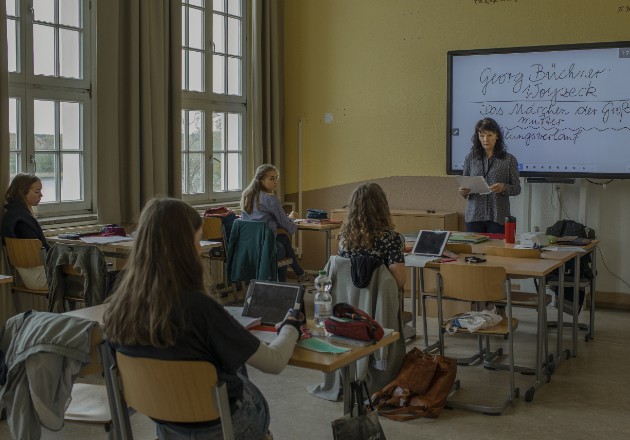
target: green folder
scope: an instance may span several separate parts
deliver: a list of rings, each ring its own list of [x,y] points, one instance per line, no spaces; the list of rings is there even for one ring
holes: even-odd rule
[[[303,339],[299,341],[298,346],[306,349],[318,352],[325,353],[330,353],[337,354],[346,352],[351,350],[349,348],[339,347],[319,338],[311,337],[312,338]]]

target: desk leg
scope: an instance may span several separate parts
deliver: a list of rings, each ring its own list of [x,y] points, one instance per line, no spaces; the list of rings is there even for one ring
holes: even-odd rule
[[[573,347],[572,356],[575,357],[577,356],[577,342],[579,325],[578,321],[579,307],[579,289],[580,267],[580,255],[578,254],[574,259],[574,277],[573,281],[574,285],[573,294],[573,318],[572,337]],[[561,303],[561,309],[563,306]]]
[[[590,297],[591,295],[590,308],[589,327],[588,332],[586,336],[587,340],[590,339],[594,339],[595,333],[594,334],[595,314],[595,302],[596,280],[596,275],[597,271],[596,262],[597,258],[596,253],[598,247],[596,245],[591,252],[591,267],[593,274],[593,278],[590,284]]]
[[[542,380],[543,358],[543,345],[545,344],[546,332],[547,321],[546,318],[546,307],[544,303],[544,295],[546,294],[545,277],[538,277],[538,305],[537,328],[537,341],[536,354],[535,377],[535,381],[534,386],[529,388],[526,392],[525,399],[527,402],[531,402],[537,389],[539,389],[543,384]],[[544,359],[545,363],[547,363],[547,359]]]
[[[415,330],[416,328],[417,302],[417,300],[418,268],[414,266],[410,267],[411,272],[410,287],[411,304],[412,318],[412,325]],[[422,313],[425,313],[424,309]]]
[[[343,411],[344,415],[350,414],[351,410],[351,382],[355,380],[356,370],[356,362],[352,362],[342,368],[342,377],[343,399]]]
[[[326,260],[323,267],[325,267],[330,258],[331,254],[331,241],[332,237],[331,230],[327,230],[325,231],[326,239],[325,247],[326,253]]]
[[[562,305],[564,301],[564,280],[565,264],[563,263],[559,270],[559,278],[557,299],[558,303],[557,312],[557,341],[556,358],[556,362],[560,362],[563,344],[563,307]]]

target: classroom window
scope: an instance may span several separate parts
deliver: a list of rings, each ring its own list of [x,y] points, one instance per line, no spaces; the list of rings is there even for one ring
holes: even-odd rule
[[[11,178],[18,172],[36,173],[41,179],[43,186],[43,198],[39,208],[39,214],[68,214],[92,211],[92,171],[91,162],[93,139],[91,122],[92,118],[91,77],[92,68],[90,55],[92,23],[94,19],[89,0],[5,0],[7,15],[7,34],[9,85],[9,169]]]
[[[242,0],[182,0],[182,151],[182,191],[186,200],[198,203],[239,198],[244,185],[246,159],[244,147],[247,139],[247,105],[246,68],[248,64],[246,45],[247,38],[246,13],[249,9],[250,2]]]

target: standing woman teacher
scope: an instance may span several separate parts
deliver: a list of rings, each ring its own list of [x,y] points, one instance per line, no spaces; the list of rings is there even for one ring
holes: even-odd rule
[[[463,176],[483,176],[492,191],[490,194],[480,194],[470,193],[469,188],[459,187],[459,194],[468,200],[465,212],[466,231],[473,232],[504,233],[504,223],[505,217],[510,215],[510,208],[509,197],[518,195],[521,191],[517,159],[506,151],[502,132],[497,122],[490,118],[484,118],[475,125],[474,133],[471,140],[473,144],[470,152],[464,160]]]

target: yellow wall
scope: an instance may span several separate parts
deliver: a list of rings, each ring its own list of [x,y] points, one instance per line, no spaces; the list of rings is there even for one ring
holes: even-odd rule
[[[630,6],[630,0],[497,0],[494,4],[478,3],[474,0],[285,0],[285,192],[297,192],[297,157],[298,121],[303,120],[304,167],[303,190],[310,190],[389,176],[445,176],[446,110],[446,53],[450,50],[630,40],[630,12],[618,12],[620,6]],[[324,113],[334,113],[334,123],[324,124]]]

